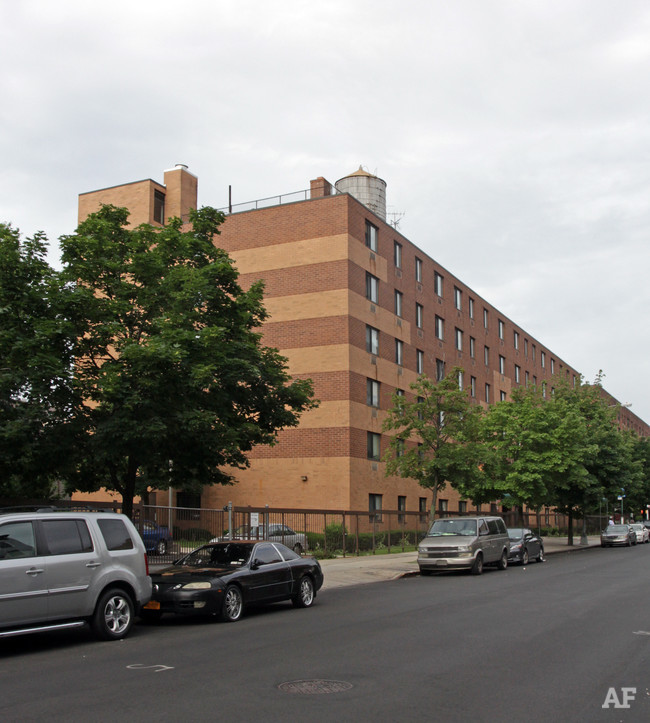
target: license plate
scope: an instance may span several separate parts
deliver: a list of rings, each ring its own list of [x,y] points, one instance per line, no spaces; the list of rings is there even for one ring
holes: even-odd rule
[[[435,564],[442,567],[447,566],[447,564],[448,564],[446,560],[437,560]]]
[[[160,608],[160,603],[157,601],[152,600],[148,602],[148,603],[144,605],[144,609],[148,609],[159,610]]]

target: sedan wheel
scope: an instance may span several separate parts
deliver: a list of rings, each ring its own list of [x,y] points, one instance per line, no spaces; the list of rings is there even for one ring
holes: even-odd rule
[[[544,562],[545,560],[543,547],[540,547],[539,553],[537,558],[537,562],[540,563]]]
[[[301,545],[300,543],[296,543],[293,547],[293,551],[301,555],[303,550]]]
[[[166,553],[167,549],[167,544],[165,540],[162,539],[157,542],[155,550],[157,555],[163,555]]]
[[[304,608],[310,607],[312,605],[315,598],[315,592],[313,582],[310,577],[305,575],[301,579],[299,583],[298,593],[291,599],[295,607]]]
[[[241,617],[243,610],[243,599],[241,591],[237,586],[232,585],[227,588],[224,597],[222,609],[222,618],[228,622],[236,622]]]
[[[529,554],[527,549],[525,548],[522,555],[522,564],[526,566],[529,562]]]
[[[473,565],[471,569],[471,574],[476,575],[481,575],[483,571],[483,558],[481,553],[478,553]]]

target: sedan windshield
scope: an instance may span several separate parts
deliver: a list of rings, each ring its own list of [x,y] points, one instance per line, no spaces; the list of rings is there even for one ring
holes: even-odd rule
[[[436,520],[428,532],[428,536],[450,536],[454,535],[469,536],[476,536],[477,532],[477,524],[476,520],[467,520],[460,519],[456,520]]]
[[[520,528],[509,528],[508,531],[508,535],[510,539],[516,540],[520,539],[523,535],[523,530]]]
[[[232,543],[225,543],[223,544],[207,545],[197,549],[182,559],[181,564],[189,566],[240,566],[246,564],[249,560],[252,548],[252,545],[247,545]]]

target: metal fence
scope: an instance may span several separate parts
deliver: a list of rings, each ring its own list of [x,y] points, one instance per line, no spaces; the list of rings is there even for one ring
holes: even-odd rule
[[[430,525],[428,513],[397,510],[363,511],[321,510],[302,510],[265,507],[237,507],[218,509],[160,506],[134,504],[133,520],[144,539],[153,561],[162,563],[169,562],[202,544],[216,538],[274,539],[293,547],[297,544],[301,552],[324,557],[336,555],[344,556],[415,550]],[[435,516],[474,516],[482,514],[496,514],[502,517],[508,527],[528,527],[544,535],[567,535],[568,517],[548,509],[537,512],[522,512],[518,510],[499,510],[492,506],[489,510],[439,510]],[[58,508],[77,510],[103,510],[122,511],[120,502],[82,504],[72,501],[0,500],[0,507],[39,509]],[[586,534],[598,534],[607,524],[606,514],[586,517]],[[576,518],[573,525],[574,536],[580,535],[583,527],[582,518]]]

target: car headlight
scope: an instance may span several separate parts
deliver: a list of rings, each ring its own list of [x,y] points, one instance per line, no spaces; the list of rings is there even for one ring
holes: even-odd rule
[[[419,547],[418,549],[418,553],[424,554],[428,552],[428,549],[424,547]]]
[[[188,583],[182,586],[182,590],[198,590],[209,589],[212,587],[210,582],[206,581],[199,581]]]

